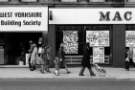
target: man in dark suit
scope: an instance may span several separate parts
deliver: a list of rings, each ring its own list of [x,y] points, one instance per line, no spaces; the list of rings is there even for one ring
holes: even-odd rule
[[[86,43],[86,44],[84,48],[84,54],[82,60],[81,64],[82,62],[82,67],[80,72],[79,75],[80,76],[84,76],[84,73],[83,75],[85,68],[88,68],[89,72],[91,76],[95,76],[94,72],[92,71],[92,67],[90,61],[90,50],[89,43]]]

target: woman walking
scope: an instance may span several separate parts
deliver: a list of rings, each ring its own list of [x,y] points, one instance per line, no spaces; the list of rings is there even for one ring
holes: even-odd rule
[[[67,65],[65,59],[65,55],[64,48],[63,44],[61,44],[56,57],[55,60],[55,67],[56,69],[55,74],[58,75],[59,75],[59,70],[60,68],[64,68],[65,69],[67,73],[71,73],[70,72],[67,67]]]

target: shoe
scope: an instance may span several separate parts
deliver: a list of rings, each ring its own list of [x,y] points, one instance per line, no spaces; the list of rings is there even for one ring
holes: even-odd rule
[[[93,76],[96,76],[94,73],[89,75]]]
[[[69,71],[67,71],[67,74],[72,73]]]
[[[30,71],[34,71],[34,69],[32,68],[30,68]]]
[[[59,76],[59,72],[57,71],[56,71],[53,73],[57,76]]]
[[[79,74],[79,76],[86,76],[83,74]]]
[[[127,71],[129,71],[129,69],[124,69]]]

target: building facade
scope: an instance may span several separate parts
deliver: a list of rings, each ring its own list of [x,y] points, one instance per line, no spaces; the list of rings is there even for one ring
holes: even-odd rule
[[[52,59],[53,61],[56,54],[61,43],[64,43],[64,48],[66,55],[66,59],[69,64],[79,64],[83,54],[83,48],[86,43],[90,43],[91,53],[91,61],[111,66],[124,66],[125,56],[125,47],[134,47],[134,28],[135,30],[134,23],[135,22],[134,17],[135,17],[134,13],[135,7],[134,9],[135,4],[134,0],[0,0],[1,6],[0,8],[5,9],[3,8],[9,7],[4,12],[8,12],[9,8],[14,7],[10,11],[14,14],[18,12],[25,13],[23,12],[39,13],[43,15],[35,17],[26,17],[22,19],[22,17],[17,16],[13,18],[6,16],[11,20],[19,20],[17,19],[23,20],[28,20],[32,21],[37,20],[42,24],[38,26],[38,22],[35,22],[34,25],[28,25],[19,27],[7,27],[11,25],[6,25],[6,27],[2,27],[0,35],[0,43],[1,41],[0,52],[1,58],[0,65],[7,65],[11,64],[12,65],[17,64],[17,59],[21,52],[21,46],[27,46],[27,41],[32,40],[37,41],[39,37],[43,36],[45,41],[47,39],[49,44],[52,48]],[[26,9],[30,7],[33,11]],[[15,7],[18,8],[16,12]],[[34,9],[35,6],[38,9]],[[9,19],[3,19],[8,20]],[[3,23],[4,25],[4,20]]]

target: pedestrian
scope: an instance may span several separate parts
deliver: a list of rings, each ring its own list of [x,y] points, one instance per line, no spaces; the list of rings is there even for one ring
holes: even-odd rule
[[[126,49],[125,60],[125,68],[128,72],[130,68],[130,64],[131,65],[135,67],[135,63],[133,61],[133,47],[130,47]]]
[[[84,46],[84,51],[82,60],[81,64],[82,62],[82,67],[80,71],[79,76],[84,76],[84,72],[85,68],[88,68],[89,72],[91,76],[95,76],[94,72],[92,70],[92,64],[90,62],[90,50],[89,43],[86,43],[85,48]]]
[[[36,69],[36,65],[37,55],[37,46],[34,42],[32,45],[32,49],[30,61],[31,67],[31,71],[34,71]]]
[[[59,75],[59,70],[63,68],[65,69],[67,73],[71,73],[70,72],[68,69],[65,59],[65,55],[63,43],[62,44],[61,42],[60,47],[58,51],[57,55],[55,59],[55,65],[56,63],[55,67],[56,65],[55,69],[56,68],[55,74],[58,75]]]
[[[129,49],[130,48],[126,47],[125,54],[125,68],[128,72],[129,68]]]
[[[56,69],[54,73],[55,73],[55,75],[59,76],[60,74],[59,70],[60,68],[60,60],[58,56],[56,55],[54,62],[55,66],[55,70]]]
[[[32,50],[33,46],[31,45],[33,45],[33,41],[31,40],[27,43],[29,43],[28,50],[28,59],[29,69],[32,70],[31,63],[30,64]]]
[[[48,72],[50,72],[50,68],[49,70],[50,65],[51,55],[51,46],[47,45],[45,48],[45,70]]]
[[[45,52],[46,52],[44,43],[43,42],[43,38],[41,36],[38,41],[37,48],[37,55],[36,64],[40,65],[41,67],[41,71],[40,69],[41,73],[44,73],[45,67],[45,63],[46,57],[45,59],[46,55]]]

